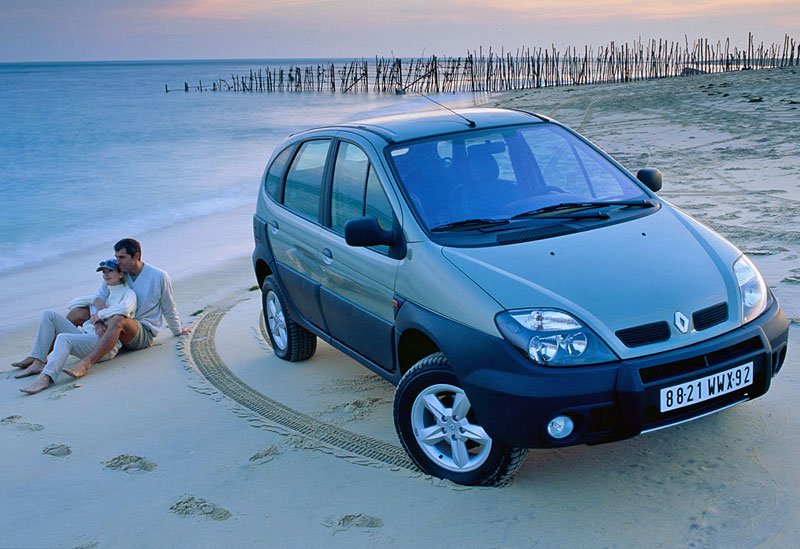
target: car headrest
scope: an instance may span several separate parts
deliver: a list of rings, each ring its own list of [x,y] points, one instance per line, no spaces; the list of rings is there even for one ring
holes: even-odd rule
[[[493,181],[497,179],[499,175],[499,169],[496,159],[490,154],[481,152],[477,154],[469,154],[468,159],[471,178],[473,181],[480,182]]]
[[[469,156],[482,154],[485,155],[492,155],[501,153],[506,150],[506,144],[502,141],[493,141],[486,140],[482,143],[471,145],[467,148],[467,155]]]

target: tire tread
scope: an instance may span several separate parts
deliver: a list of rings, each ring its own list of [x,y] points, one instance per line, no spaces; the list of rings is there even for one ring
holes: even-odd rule
[[[290,318],[288,310],[286,306],[287,302],[284,292],[278,280],[274,275],[270,275],[265,280],[262,289],[262,294],[265,298],[269,290],[273,291],[277,296],[283,311],[288,339],[287,344],[287,351],[285,356],[281,356],[276,352],[278,357],[291,362],[297,362],[304,361],[310,358],[315,354],[317,346],[317,336]],[[271,335],[267,322],[267,331]],[[266,316],[266,309],[262,312]]]
[[[527,448],[508,447],[499,461],[495,470],[483,477],[480,481],[468,484],[479,486],[490,486],[499,487],[508,485],[511,481],[514,474],[524,462],[528,452]],[[445,355],[439,351],[423,358],[405,373],[397,387],[397,395],[414,379],[424,371],[434,371],[438,370],[450,374],[454,374]],[[405,450],[421,470],[426,471],[425,464],[420,462],[405,440],[400,428],[400,400],[395,398],[393,409],[396,432]]]

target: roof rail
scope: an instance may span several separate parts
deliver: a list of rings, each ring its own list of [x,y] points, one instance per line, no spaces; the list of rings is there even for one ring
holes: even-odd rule
[[[338,124],[334,127],[359,129],[365,131],[375,134],[392,144],[396,143],[395,134],[381,127],[367,124],[345,123],[341,124]]]
[[[552,122],[553,120],[547,116],[521,109],[514,108],[502,107],[504,108],[532,116],[546,122]]]

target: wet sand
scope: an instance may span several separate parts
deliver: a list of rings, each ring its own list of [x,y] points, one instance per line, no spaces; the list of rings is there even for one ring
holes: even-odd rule
[[[4,512],[0,514],[0,547],[237,546],[401,546],[447,543],[468,547],[654,547],[795,546],[800,540],[800,477],[795,459],[800,449],[796,403],[800,398],[797,351],[800,310],[800,187],[800,69],[521,92],[498,97],[497,104],[538,111],[575,127],[630,168],[659,167],[665,176],[662,195],[750,253],[792,319],[788,360],[766,396],[697,421],[612,444],[531,452],[511,485],[501,488],[466,488],[422,475],[403,458],[392,422],[392,387],[326,344],[307,362],[292,365],[274,357],[264,336],[249,257],[241,251],[214,265],[175,275],[176,296],[184,319],[194,322],[195,334],[185,339],[162,334],[156,347],[97,365],[89,376],[76,381],[66,377],[40,395],[23,396],[9,363],[26,355],[35,326],[28,321],[2,333],[0,344],[0,482]],[[162,253],[153,263],[170,271],[170,256]],[[185,227],[182,242],[192,239],[192,227]]]

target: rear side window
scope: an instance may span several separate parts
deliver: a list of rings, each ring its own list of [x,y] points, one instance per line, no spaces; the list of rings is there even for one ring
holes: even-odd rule
[[[278,200],[281,180],[286,170],[286,167],[291,155],[292,150],[291,146],[280,153],[273,162],[269,169],[266,177],[265,186],[267,194],[275,200]]]
[[[304,217],[313,221],[318,221],[319,201],[325,165],[330,144],[330,140],[315,140],[306,142],[301,146],[290,167],[286,177],[284,192],[284,205]]]

